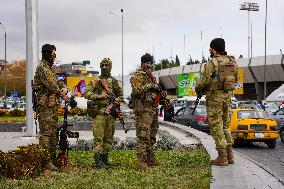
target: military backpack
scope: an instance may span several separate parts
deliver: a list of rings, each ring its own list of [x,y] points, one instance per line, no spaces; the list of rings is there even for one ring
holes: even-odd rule
[[[228,62],[226,59],[225,61],[220,57],[214,57],[212,60],[214,64],[215,68],[215,71],[211,77],[211,81],[210,81],[208,86],[208,90],[218,90],[231,91],[235,90],[235,85],[237,81],[237,78],[235,78],[235,73],[237,72],[236,67],[236,63],[235,59],[229,56],[225,56],[228,58]]]

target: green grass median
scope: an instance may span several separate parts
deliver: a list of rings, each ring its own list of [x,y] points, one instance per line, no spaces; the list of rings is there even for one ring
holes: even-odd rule
[[[179,150],[171,150],[167,151],[163,150],[156,151],[157,157],[161,164],[161,166],[152,168],[147,172],[141,173],[136,168],[137,162],[136,155],[134,150],[112,150],[110,154],[110,160],[113,164],[111,168],[107,170],[103,169],[98,169],[92,168],[93,159],[93,155],[91,151],[70,151],[69,153],[70,163],[68,168],[55,172],[46,171],[39,176],[34,178],[27,177],[17,180],[14,179],[0,178],[0,183],[1,189],[4,188],[37,188],[35,189],[44,188],[49,188],[53,189],[64,188],[133,188],[170,188],[205,189],[210,187],[211,171],[209,163],[210,158],[204,149],[181,149]]]

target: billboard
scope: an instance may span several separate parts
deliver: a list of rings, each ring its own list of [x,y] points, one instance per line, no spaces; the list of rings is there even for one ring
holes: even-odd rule
[[[178,75],[178,96],[196,96],[195,89],[196,84],[197,82],[200,78],[200,73],[192,72],[191,73],[181,74]],[[238,76],[239,76],[236,87],[236,90],[234,90],[234,94],[241,94],[245,93],[243,91],[244,73],[242,68],[238,68]]]
[[[239,76],[238,81],[236,86],[236,90],[234,90],[234,94],[244,94],[243,84],[244,82],[244,73],[243,68],[238,68],[238,78]]]
[[[178,96],[194,96],[196,95],[195,90],[195,86],[200,77],[200,75],[199,73],[191,72],[192,73],[180,74],[178,76]]]
[[[67,77],[67,86],[72,95],[77,96],[82,96],[88,83],[92,80],[98,77],[99,76],[94,76],[90,77]]]

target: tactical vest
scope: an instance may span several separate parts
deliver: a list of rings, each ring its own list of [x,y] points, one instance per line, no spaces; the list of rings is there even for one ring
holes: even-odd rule
[[[90,117],[94,118],[99,114],[103,114],[103,113],[102,109],[107,107],[109,104],[108,100],[106,99],[98,99],[94,100],[88,100],[87,103],[87,113]],[[101,83],[100,84],[100,79],[96,80],[95,81],[94,86],[94,90],[97,90],[92,92],[95,92],[93,93],[101,94],[104,89]],[[113,90],[114,88],[113,83],[114,85],[113,78],[111,77],[107,79],[107,83],[110,89]]]
[[[224,60],[223,56],[218,56],[220,57],[214,57],[212,60],[214,64],[215,70],[211,78],[207,88],[209,90],[218,90],[231,91],[235,90],[235,85],[237,81],[237,78],[235,78],[235,73],[237,72],[236,67],[236,62],[233,58],[229,56],[224,56],[228,58],[226,59],[228,60]]]

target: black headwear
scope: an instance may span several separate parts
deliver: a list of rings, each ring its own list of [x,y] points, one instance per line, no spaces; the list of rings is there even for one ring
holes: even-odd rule
[[[50,53],[51,54],[54,49],[56,52],[56,47],[54,45],[46,44],[42,46],[42,53]]]
[[[152,56],[148,53],[144,54],[141,58],[141,63],[145,63],[149,62],[153,63],[153,56]]]
[[[225,51],[225,40],[221,38],[216,38],[212,40],[210,44],[210,48],[211,48],[217,51],[217,52],[221,52]]]

